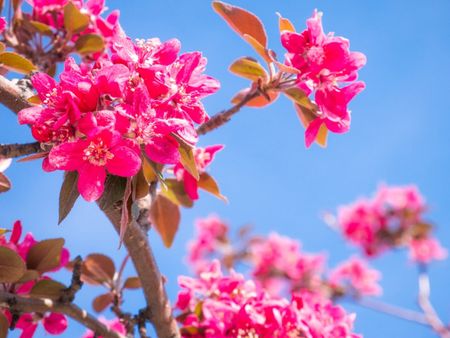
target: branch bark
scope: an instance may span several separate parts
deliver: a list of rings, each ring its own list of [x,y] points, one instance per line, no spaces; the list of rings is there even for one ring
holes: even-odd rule
[[[27,101],[27,97],[29,93],[28,88],[22,88],[15,84],[11,81],[0,75],[0,102],[8,108],[17,114],[20,110],[31,107],[31,104]]]
[[[55,312],[63,314],[71,318],[92,330],[96,334],[106,338],[125,338],[123,335],[111,330],[105,325],[84,310],[73,304],[63,304],[47,299],[27,298],[6,292],[0,291],[0,307],[11,309],[21,312],[29,313],[36,312],[40,313],[51,312]]]
[[[123,241],[131,258],[141,282],[144,294],[149,310],[149,320],[153,325],[158,337],[165,338],[176,338],[180,337],[178,326],[172,314],[172,310],[164,285],[164,281],[157,264],[147,238],[146,230],[149,226],[147,217],[137,217],[137,221],[130,222],[125,233]],[[103,211],[113,225],[119,235],[120,234],[121,218],[121,208],[111,207]],[[151,199],[149,195],[143,204],[140,205],[140,209],[143,214],[147,213],[151,203]]]
[[[32,142],[34,143],[18,144],[8,144],[0,145],[0,158],[15,158],[19,157],[33,154],[38,153],[43,151],[39,142]]]

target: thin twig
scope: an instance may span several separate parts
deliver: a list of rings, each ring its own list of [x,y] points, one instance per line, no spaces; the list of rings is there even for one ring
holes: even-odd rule
[[[38,153],[44,151],[41,147],[39,142],[32,142],[34,143],[18,144],[6,144],[0,145],[0,158],[15,158],[33,154]]]
[[[253,99],[263,94],[259,91],[255,90],[249,92],[242,100],[227,110],[222,111],[213,116],[207,121],[200,125],[196,130],[198,135],[203,135],[208,133],[216,129],[224,124],[230,120],[233,115],[240,111],[240,109]]]
[[[90,329],[97,334],[105,338],[125,338],[124,336],[117,332],[110,329],[104,324],[99,321],[94,317],[74,304],[64,304],[59,302],[55,302],[49,299],[43,298],[27,298],[6,292],[0,291],[0,307],[9,309],[15,313],[31,313],[35,312],[39,313],[52,312],[60,313],[66,315]]]
[[[64,290],[63,294],[60,299],[60,302],[65,303],[71,303],[75,298],[75,294],[80,290],[83,285],[83,281],[82,283],[81,278],[82,270],[81,272],[83,261],[81,257],[82,256],[78,256],[74,259],[73,263],[74,262],[72,273],[72,277],[70,286],[66,289]]]

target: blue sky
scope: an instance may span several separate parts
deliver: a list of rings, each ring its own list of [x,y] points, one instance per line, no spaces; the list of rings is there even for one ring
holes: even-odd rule
[[[450,91],[450,2],[446,1],[302,1],[286,0],[282,1],[236,1],[232,2],[258,14],[265,23],[271,47],[282,55],[277,29],[276,11],[291,19],[300,31],[315,7],[324,12],[324,29],[350,39],[352,50],[363,51],[369,61],[359,75],[368,87],[350,104],[353,115],[351,131],[344,135],[331,135],[327,149],[314,146],[307,151],[304,146],[303,130],[290,103],[282,98],[265,110],[245,109],[223,128],[200,140],[202,145],[222,143],[227,146],[217,157],[210,171],[216,178],[231,203],[225,204],[205,194],[192,210],[183,210],[182,224],[172,249],[166,250],[152,231],[150,237],[162,271],[168,278],[168,290],[171,298],[176,299],[176,275],[189,273],[183,262],[186,242],[193,236],[193,221],[215,212],[235,227],[248,223],[254,224],[255,231],[262,234],[274,231],[301,240],[306,251],[327,251],[331,265],[356,252],[320,220],[319,213],[373,192],[379,183],[398,184],[416,183],[431,206],[428,217],[437,227],[437,233],[444,245],[450,248],[449,141],[450,106],[448,102]],[[109,0],[108,7],[121,9],[121,23],[132,38],[159,37],[163,40],[175,37],[181,40],[184,51],[201,50],[209,60],[207,72],[221,81],[223,89],[205,101],[210,115],[229,106],[229,98],[247,83],[227,72],[227,66],[239,56],[254,56],[252,50],[212,11],[209,1],[167,1]],[[0,226],[9,227],[17,218],[39,238],[64,237],[72,253],[84,255],[93,252],[108,253],[119,263],[125,252],[117,250],[118,238],[95,205],[79,200],[72,213],[62,225],[57,226],[57,205],[61,173],[48,174],[41,172],[40,163],[13,164],[7,173],[14,182],[14,190],[0,196]],[[387,254],[372,264],[383,271],[384,301],[414,309],[416,305],[416,271],[403,252]],[[357,311],[356,330],[368,338],[434,337],[427,328],[347,304],[348,311]],[[450,320],[450,296],[447,290],[450,280],[450,263],[446,261],[431,266],[432,300],[444,321]],[[0,143],[32,141],[28,127],[19,127],[13,114],[2,108],[0,114]],[[90,309],[89,299],[101,293],[100,289],[85,287],[77,297],[77,302]],[[127,303],[130,310],[143,306],[139,291],[132,291]],[[62,337],[78,337],[84,330],[74,323]],[[62,279],[68,281],[69,275],[61,274]]]

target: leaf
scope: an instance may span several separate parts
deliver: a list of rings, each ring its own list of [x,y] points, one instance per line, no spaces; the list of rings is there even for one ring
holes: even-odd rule
[[[11,230],[9,229],[4,228],[0,228],[0,236],[2,236],[7,233],[11,232]]]
[[[237,75],[250,80],[255,81],[261,78],[266,79],[268,75],[263,67],[255,60],[247,57],[243,57],[233,62],[229,69],[233,74]]]
[[[80,32],[87,28],[89,24],[89,15],[81,13],[79,9],[74,5],[72,1],[69,1],[64,7],[64,26],[69,33],[75,34]]]
[[[255,39],[252,36],[245,34],[243,37],[245,41],[251,45],[254,49],[267,63],[271,63],[272,61],[272,59],[270,55],[268,50]]]
[[[12,52],[4,52],[0,54],[0,63],[4,67],[11,71],[14,71],[18,73],[26,74],[30,74],[31,72],[36,70],[36,68],[31,61],[16,53]]]
[[[52,35],[53,33],[51,27],[41,22],[37,21],[30,20],[29,23],[40,33],[44,35]]]
[[[316,137],[316,142],[322,147],[326,147],[327,143],[328,130],[325,124],[322,124],[319,129],[318,133]]]
[[[63,294],[66,286],[56,281],[49,279],[45,279],[37,282],[32,288],[29,294],[31,297],[38,298],[48,298],[54,300],[58,300]]]
[[[114,263],[111,258],[105,255],[97,253],[95,253],[87,256],[83,263],[82,270],[82,274],[86,276],[97,283],[103,283],[105,282],[110,283],[113,281],[114,277],[116,271]],[[86,282],[90,282],[86,280]]]
[[[77,52],[83,55],[88,54],[104,51],[103,50],[105,47],[104,41],[102,37],[100,35],[94,34],[85,34],[78,38],[76,42],[75,43],[75,48]]]
[[[318,118],[317,117],[315,113],[316,110],[311,110],[294,103],[294,106],[296,110],[298,116],[304,127],[307,128],[310,122],[311,123],[314,119]]]
[[[315,104],[310,101],[312,100],[309,99],[307,94],[302,90],[296,87],[292,87],[284,90],[283,91],[283,92],[286,96],[297,104],[310,110],[317,110],[317,108]]]
[[[33,155],[26,156],[16,161],[20,163],[32,161],[39,159],[44,158],[48,156],[49,152],[38,152],[40,153],[31,154]]]
[[[147,157],[143,157],[142,164],[142,168],[144,176],[148,184],[155,182],[158,180],[158,176],[154,168],[156,164],[152,163],[150,163],[148,158]]]
[[[220,191],[219,187],[217,183],[212,176],[205,172],[200,175],[200,178],[198,182],[198,187],[208,192],[217,197],[225,202],[228,202],[227,198],[220,193]]]
[[[0,338],[6,338],[8,335],[9,326],[9,322],[7,318],[3,313],[4,312],[0,312]]]
[[[148,195],[149,191],[149,183],[148,183],[146,178],[145,177],[143,168],[141,168],[137,175],[133,178],[133,194],[134,198],[132,199],[139,199],[143,198]],[[156,180],[156,174],[154,177],[155,177]]]
[[[63,183],[61,187],[59,198],[59,214],[58,225],[65,219],[72,209],[74,205],[80,194],[78,190],[78,185],[77,187],[78,179],[78,172],[75,171],[65,172]]]
[[[141,282],[139,278],[140,277],[131,277],[127,278],[124,284],[123,288],[126,289],[138,289],[142,287]]]
[[[177,135],[176,134],[172,134],[177,141],[179,145],[178,149],[180,156],[180,161],[184,168],[197,180],[199,179],[199,175],[196,164],[192,146],[184,141],[184,140]]]
[[[166,186],[162,188],[161,193],[175,204],[189,208],[193,207],[193,201],[187,194],[183,183],[175,179],[165,179]]]
[[[113,294],[110,292],[97,296],[93,301],[92,304],[93,309],[98,313],[102,312],[113,302],[114,298]]]
[[[26,260],[28,269],[36,270],[41,273],[47,272],[52,270],[56,268],[60,265],[63,246],[65,242],[61,237],[56,239],[49,239],[38,242],[31,247],[27,255],[27,259]]]
[[[28,98],[27,99],[28,102],[32,104],[42,104],[42,102],[39,96],[40,95],[36,95],[32,96]]]
[[[279,18],[279,29],[280,33],[284,31],[295,32],[296,32],[294,25],[293,25],[289,19],[285,18],[282,17],[280,13],[277,13],[277,14]]]
[[[108,175],[105,184],[105,189],[103,194],[98,201],[98,204],[101,209],[104,210],[108,209],[123,198],[126,186],[127,179],[123,177],[114,176],[112,175]]]
[[[164,245],[168,248],[172,245],[175,235],[178,230],[179,225],[180,221],[180,211],[178,206],[162,195],[158,194],[150,209],[149,218],[150,222],[152,223],[157,231],[160,235],[163,241]]]
[[[3,193],[9,191],[11,188],[11,183],[7,176],[0,172],[0,193]]]
[[[26,266],[25,263],[18,253],[13,250],[6,247],[0,247],[0,283],[13,283],[19,280],[24,274],[26,270]]]
[[[277,65],[280,70],[286,73],[293,74],[299,74],[300,72],[299,70],[293,67],[286,65],[275,60],[273,60],[276,65]]]
[[[18,283],[24,283],[30,281],[39,279],[40,275],[36,270],[26,270],[24,274],[17,282]]]
[[[266,96],[260,95],[254,98],[245,104],[249,107],[259,108],[264,107],[272,103],[278,98],[279,94],[277,91],[268,91],[267,94],[269,96],[270,100],[268,100]],[[248,94],[249,88],[246,88],[237,93],[232,99],[231,101],[234,105],[242,101],[244,97]]]
[[[0,53],[5,51],[6,47],[4,43],[0,42]]]
[[[249,35],[261,45],[265,48],[267,45],[267,38],[265,30],[263,25],[260,19],[254,14],[239,7],[233,6],[229,4],[219,1],[213,1],[212,5],[214,10],[228,23],[230,27],[234,30],[242,37],[245,35]]]

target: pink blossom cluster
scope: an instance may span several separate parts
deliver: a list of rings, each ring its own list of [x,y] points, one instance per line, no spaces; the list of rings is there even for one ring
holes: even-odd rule
[[[15,327],[23,331],[19,338],[32,338],[38,326],[39,322],[41,322],[46,332],[53,335],[58,335],[64,332],[67,327],[67,318],[63,315],[59,313],[49,313],[42,316],[31,313],[21,313]],[[31,233],[27,233],[22,240],[22,226],[20,221],[15,221],[14,227],[8,240],[5,235],[0,235],[0,246],[9,248],[17,252],[25,262],[29,251],[37,242]],[[37,281],[45,279],[51,279],[46,275],[40,275],[38,279],[28,281],[21,283],[1,283],[0,288],[4,291],[20,295],[28,295]],[[59,270],[66,265],[69,260],[69,252],[64,247],[61,254],[60,265],[52,271]],[[13,315],[7,310],[3,310],[4,314],[11,323]]]
[[[228,249],[229,245],[228,234],[229,228],[227,224],[217,216],[210,216],[206,218],[197,220],[195,224],[196,232],[196,237],[188,243],[188,251],[187,262],[194,272],[198,274],[208,266],[213,258],[219,258],[218,253]]]
[[[357,71],[366,64],[366,56],[359,52],[353,52],[349,50],[350,45],[348,40],[342,37],[334,36],[333,33],[325,34],[322,27],[322,13],[316,10],[311,18],[307,20],[307,29],[300,33],[285,31],[281,32],[281,41],[287,52],[285,56],[286,64],[298,70],[297,81],[297,86],[309,95],[313,94],[319,110],[307,127],[305,134],[306,145],[309,147],[316,138],[322,125],[332,132],[341,133],[348,131],[350,126],[350,112],[347,107],[352,98],[365,88],[365,84],[357,80]],[[340,85],[345,83],[351,83],[345,86]]]
[[[70,2],[83,14],[88,15],[89,19],[89,23],[87,27],[80,32],[76,32],[76,34],[72,34],[70,38],[75,41],[82,35],[91,34],[98,34],[107,42],[111,41],[115,36],[121,33],[121,28],[119,22],[119,10],[114,10],[104,18],[102,15],[108,9],[105,5],[105,0],[26,0],[32,7],[32,13],[25,15],[28,19],[45,24],[59,31],[64,31],[64,7]]]
[[[375,256],[390,248],[408,246],[411,252],[410,256],[414,261],[425,263],[438,259],[443,259],[446,255],[446,251],[442,248],[437,240],[431,237],[432,226],[423,219],[426,208],[425,201],[415,186],[381,186],[371,199],[361,199],[349,205],[340,207],[338,211],[338,225],[346,239],[362,248],[366,256]]]
[[[198,51],[179,55],[180,41],[173,39],[165,42],[155,39],[132,41],[128,38],[121,36],[115,38],[109,53],[93,64],[83,63],[79,65],[70,57],[66,61],[58,82],[44,73],[33,74],[32,82],[43,104],[22,110],[19,114],[19,123],[31,125],[33,137],[51,149],[43,164],[44,171],[56,170],[77,171],[79,175],[78,187],[81,194],[87,201],[95,201],[102,195],[107,174],[131,178],[141,169],[141,158],[164,164],[178,164],[180,160],[179,146],[194,147],[198,139],[194,125],[206,121],[208,116],[201,102],[202,98],[215,92],[219,87],[219,82],[203,73],[207,61]]]
[[[126,330],[125,326],[121,323],[119,319],[115,319],[109,320],[103,317],[99,317],[101,318],[98,318],[100,322],[104,324],[111,330],[121,334],[126,335]],[[96,335],[93,331],[89,330],[81,337],[84,338],[102,338],[102,336]]]
[[[181,312],[178,318],[182,325],[181,332],[183,337],[208,337],[212,338],[239,337],[259,337],[263,338],[282,337],[294,337],[317,338],[325,337],[336,338],[355,338],[359,336],[351,332],[355,315],[347,314],[341,307],[333,305],[330,301],[313,294],[303,293],[295,294],[290,301],[288,299],[271,296],[251,280],[246,280],[242,275],[231,271],[230,275],[222,275],[220,263],[216,260],[196,278],[182,276],[178,278],[181,289],[175,307]]]
[[[181,162],[178,162],[173,169],[175,176],[178,180],[183,182],[184,184],[185,191],[191,200],[195,200],[199,199],[198,190],[198,182],[196,178],[185,169]],[[200,174],[204,173],[207,166],[213,161],[215,154],[219,151],[223,149],[224,145],[215,145],[202,148],[195,148],[193,152],[194,158],[198,173]]]

